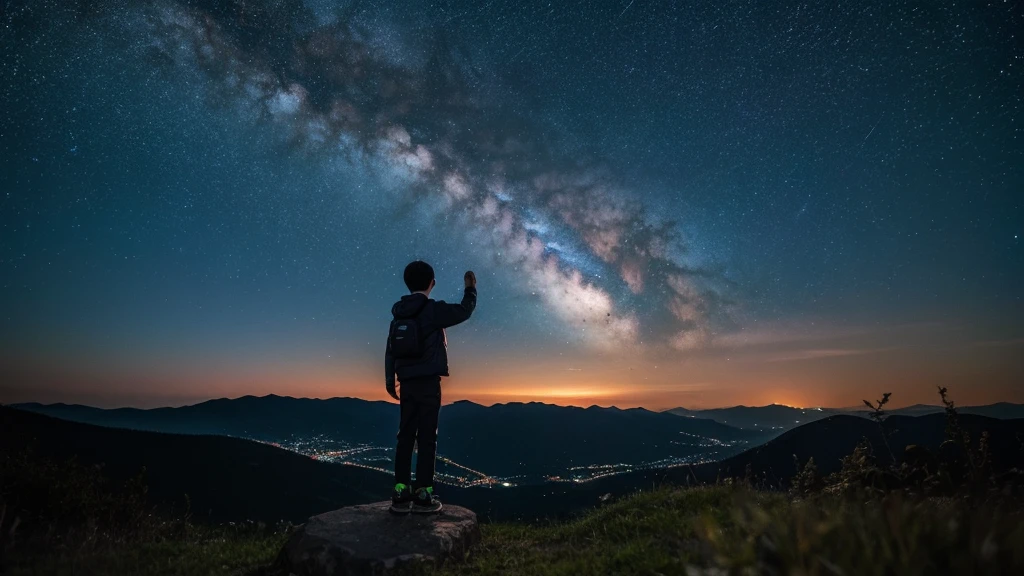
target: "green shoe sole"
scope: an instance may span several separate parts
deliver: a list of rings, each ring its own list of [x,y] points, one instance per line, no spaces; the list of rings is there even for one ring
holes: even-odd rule
[[[411,512],[412,502],[397,504],[392,504],[389,509],[391,513],[400,514],[407,514]]]

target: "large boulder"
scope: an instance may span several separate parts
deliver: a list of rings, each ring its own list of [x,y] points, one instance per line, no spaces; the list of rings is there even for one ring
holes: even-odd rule
[[[378,575],[393,573],[398,569],[410,568],[417,564],[440,564],[448,560],[461,560],[471,547],[479,541],[480,535],[476,514],[468,509],[446,504],[438,514],[394,514],[389,511],[390,501],[372,504],[347,507],[312,517],[290,538],[279,555],[274,572],[296,576]]]

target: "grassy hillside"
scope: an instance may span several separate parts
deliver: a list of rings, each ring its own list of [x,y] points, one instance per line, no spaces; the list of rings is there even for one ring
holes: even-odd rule
[[[177,514],[156,508],[148,497],[148,488],[142,476],[121,480],[113,480],[102,466],[82,463],[75,459],[58,461],[43,457],[29,448],[11,449],[0,445],[0,574],[20,575],[53,574],[105,575],[110,574],[244,574],[271,561],[290,528],[287,524],[272,526],[248,522],[217,524],[195,523],[188,507]]]
[[[829,497],[793,501],[784,494],[760,492],[741,487],[717,486],[687,489],[665,488],[634,496],[591,513],[578,521],[542,527],[497,524],[484,526],[482,545],[462,564],[446,567],[437,573],[456,575],[691,574],[899,574],[904,575],[963,574],[1019,574],[1024,568],[1024,518],[1018,509],[998,510],[993,507],[973,507],[958,501],[910,501],[895,496],[879,500]]]
[[[390,480],[386,475],[355,467],[322,463],[292,452],[247,440],[222,436],[179,435],[108,428],[78,423],[0,406],[0,451],[9,452],[28,447],[44,460],[63,462],[72,457],[84,465],[103,465],[103,475],[112,482],[123,482],[138,475],[144,469],[149,501],[175,513],[182,510],[188,496],[191,512],[197,519],[217,522],[247,520],[274,522],[285,520],[299,523],[312,515],[347,505],[359,504],[385,499],[390,492]]]
[[[49,554],[39,554],[28,556],[13,554],[1,573],[11,576],[75,575],[174,576],[234,576],[255,575],[271,563],[286,540],[286,533],[254,527],[236,528],[229,525],[215,528],[196,527],[188,537],[158,537],[121,546],[82,550],[60,548]]]
[[[830,497],[794,501],[784,494],[760,492],[732,485],[687,489],[665,488],[638,494],[592,512],[574,521],[541,526],[498,524],[484,525],[482,543],[461,563],[424,571],[428,574],[461,576],[476,575],[681,574],[766,573],[801,574],[879,574],[923,575],[957,573],[1012,574],[1024,571],[1024,518],[1018,509],[973,508],[959,501],[911,501],[895,497],[867,500]],[[286,537],[285,532],[223,526],[216,528],[194,528],[189,536],[153,538],[123,546],[81,551],[57,548],[55,553],[20,559],[8,567],[10,574],[71,574],[99,574],[259,576],[266,573]]]

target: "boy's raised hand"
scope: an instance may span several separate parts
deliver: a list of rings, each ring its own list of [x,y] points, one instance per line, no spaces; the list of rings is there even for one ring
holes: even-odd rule
[[[474,272],[470,271],[467,271],[464,276],[465,286],[467,288],[471,287],[476,288],[476,278]]]

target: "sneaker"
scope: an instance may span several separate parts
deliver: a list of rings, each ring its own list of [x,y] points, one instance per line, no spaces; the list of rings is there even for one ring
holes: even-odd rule
[[[416,490],[415,496],[412,501],[411,511],[415,513],[438,513],[442,508],[442,503],[434,496],[432,486],[425,488],[420,488]]]
[[[409,486],[400,483],[395,486],[392,496],[392,503],[390,510],[396,513],[406,513],[410,512],[413,500],[413,494]]]

